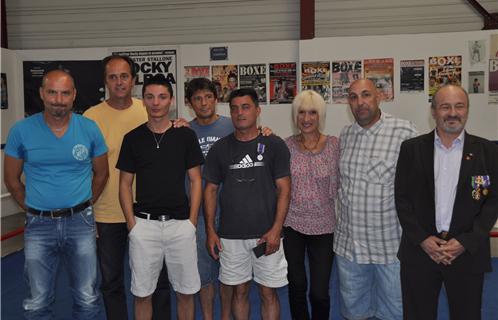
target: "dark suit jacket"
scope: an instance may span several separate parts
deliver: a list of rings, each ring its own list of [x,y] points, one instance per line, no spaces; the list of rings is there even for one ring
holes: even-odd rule
[[[489,232],[498,218],[498,146],[487,140],[465,133],[462,161],[460,171],[449,234],[451,238],[455,238],[467,249],[453,263],[450,267],[465,272],[481,273],[491,270]],[[397,212],[403,231],[398,256],[401,262],[412,264],[434,263],[421,247],[420,243],[431,235],[437,235],[435,223],[434,168],[434,130],[432,132],[406,141],[402,143],[398,161],[395,182],[395,197]],[[471,182],[472,176],[489,175],[491,184],[486,195],[481,192],[481,199],[475,200],[472,196],[473,188]]]

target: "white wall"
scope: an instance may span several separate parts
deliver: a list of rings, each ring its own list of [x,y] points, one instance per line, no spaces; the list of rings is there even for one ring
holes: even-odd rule
[[[6,73],[7,83],[8,109],[1,109],[1,145],[5,144],[10,126],[16,121],[23,118],[24,112],[23,104],[21,100],[22,96],[22,65],[15,51],[13,51],[1,48],[1,73]],[[15,202],[10,196],[3,182],[4,173],[3,168],[4,151],[2,147],[0,163],[1,171],[1,214],[2,216],[18,212],[20,210]]]
[[[298,45],[297,41],[275,41],[273,42],[260,42],[219,44],[191,45],[181,45],[180,64],[178,68],[179,81],[180,85],[178,90],[179,94],[179,101],[184,101],[183,92],[183,74],[184,66],[207,65],[220,64],[218,65],[229,64],[272,63],[281,62],[296,62],[298,59]],[[291,109],[289,104],[271,105],[262,105],[262,112],[260,124],[264,126],[270,126],[275,133],[284,136],[290,135],[292,128],[290,112]],[[209,60],[209,48],[214,46],[228,46],[229,56],[229,60],[222,61],[214,63]],[[191,109],[185,106],[180,109],[180,114],[188,119],[192,118]],[[227,103],[219,103],[218,108],[219,113],[225,115],[229,115]],[[267,83],[269,87],[268,79]]]
[[[401,118],[409,119],[415,123],[421,133],[432,129],[434,125],[430,117],[427,85],[424,93],[404,94],[399,93],[399,59],[425,59],[427,72],[427,61],[429,56],[446,55],[463,55],[462,86],[467,87],[467,73],[470,69],[467,44],[469,40],[489,40],[490,30],[469,32],[428,34],[325,38],[303,41],[271,41],[178,45],[177,75],[179,110],[180,116],[191,119],[190,109],[184,105],[183,70],[185,66],[223,64],[237,64],[312,61],[325,61],[373,58],[395,58],[395,90],[394,101],[380,105],[383,110]],[[7,131],[15,119],[22,118],[24,109],[22,79],[22,60],[88,60],[101,59],[109,53],[110,48],[81,48],[79,49],[58,49],[10,51],[2,49],[2,72],[8,72],[9,110],[2,112],[2,142]],[[498,105],[488,105],[487,94],[470,95],[471,102],[470,113],[467,129],[472,133],[494,140],[498,140]],[[261,125],[272,127],[274,132],[283,137],[293,134],[293,126],[291,120],[291,108],[289,104],[280,105],[262,105]],[[327,118],[325,133],[338,135],[342,127],[353,120],[346,104],[332,104],[327,106]],[[229,61],[211,62],[209,58],[209,48],[215,46],[228,46]],[[4,208],[7,199],[2,199],[2,216],[17,212],[16,210]],[[220,114],[228,115],[228,105],[219,103],[218,110]],[[487,87],[487,65],[480,70],[486,70],[486,85]],[[6,192],[2,183],[2,195]]]
[[[469,70],[485,70],[486,94],[470,94],[470,113],[468,122],[466,127],[469,132],[493,140],[498,140],[498,105],[489,105],[487,92],[488,76],[488,67],[486,63],[483,67],[470,69],[468,44],[468,40],[486,40],[486,62],[489,55],[489,35],[498,33],[493,30],[490,31],[463,32],[457,33],[439,33],[408,35],[323,38],[300,42],[299,56],[301,61],[351,60],[370,58],[394,58],[395,93],[393,102],[385,102],[381,104],[381,109],[398,117],[410,120],[415,123],[420,133],[430,131],[434,126],[429,110],[427,77],[428,67],[428,56],[461,55],[463,59],[462,70],[462,87],[467,88],[467,75]],[[399,82],[399,61],[408,59],[422,59],[426,61],[425,74],[425,92],[419,93],[400,93]],[[327,113],[326,132],[337,135],[345,123],[352,122],[352,117],[346,105],[333,104],[328,106]]]

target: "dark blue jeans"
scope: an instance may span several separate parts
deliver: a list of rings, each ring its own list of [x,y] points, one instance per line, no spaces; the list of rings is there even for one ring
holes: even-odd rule
[[[67,217],[54,218],[37,216],[27,213],[26,218],[25,239],[25,277],[29,289],[28,296],[23,303],[26,319],[54,319],[55,284],[59,261],[62,260],[69,277],[73,301],[72,319],[95,320],[100,312],[99,293],[97,289],[97,263],[95,233],[95,223],[92,208],[88,207],[82,211]]]

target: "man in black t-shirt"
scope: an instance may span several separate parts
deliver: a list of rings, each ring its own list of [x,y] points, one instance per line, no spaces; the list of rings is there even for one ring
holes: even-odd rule
[[[173,95],[171,85],[162,75],[158,74],[147,81],[142,88],[143,101],[148,113],[148,122],[134,129],[125,135],[116,167],[120,170],[119,197],[129,231],[129,251],[132,276],[131,291],[135,296],[135,319],[151,319],[152,315],[151,295],[154,291],[164,260],[167,266],[170,282],[177,295],[177,307],[178,319],[194,319],[194,295],[200,288],[200,281],[197,266],[197,255],[195,229],[202,193],[200,166],[203,162],[203,156],[195,133],[186,127],[174,128],[167,116]],[[190,204],[185,191],[185,173],[190,178]],[[136,175],[136,203],[133,203],[133,181]]]
[[[236,319],[249,319],[249,303],[248,298],[249,282],[253,277],[260,287],[262,319],[280,319],[280,307],[276,289],[287,284],[287,265],[281,244],[281,233],[290,200],[290,154],[283,140],[275,136],[261,137],[257,128],[257,119],[261,111],[259,106],[257,93],[252,88],[243,88],[232,92],[229,99],[231,117],[235,130],[233,134],[221,139],[213,145],[208,154],[203,172],[206,180],[204,209],[206,217],[207,245],[211,255],[216,259],[220,258],[220,282],[234,287],[232,313]],[[215,229],[216,196],[219,184],[222,184],[220,199],[220,225],[218,233]],[[258,258],[252,249],[260,244],[267,247],[263,250],[264,255]],[[219,257],[214,249],[219,249]]]

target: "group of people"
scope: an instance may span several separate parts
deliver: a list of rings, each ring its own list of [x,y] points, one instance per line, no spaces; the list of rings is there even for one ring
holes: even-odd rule
[[[111,56],[104,59],[104,79],[110,97],[81,116],[71,112],[76,93],[72,76],[62,69],[46,72],[39,91],[46,110],[13,125],[5,149],[5,183],[14,198],[26,212],[25,247],[25,272],[29,293],[22,306],[28,319],[53,319],[54,285],[58,262],[62,258],[69,276],[74,302],[73,319],[94,319],[100,311],[97,271],[98,262],[102,277],[101,287],[107,319],[127,319],[123,264],[128,246],[131,271],[131,291],[135,298],[135,319],[170,319],[169,285],[176,293],[178,319],[194,319],[195,294],[199,292],[203,319],[213,319],[214,298],[219,279],[221,319],[248,319],[250,313],[249,292],[251,279],[258,284],[262,319],[280,319],[280,306],[276,289],[288,284],[290,311],[293,319],[330,319],[329,285],[333,259],[338,267],[341,314],[347,319],[436,319],[439,292],[443,283],[448,295],[451,319],[480,319],[484,273],[491,269],[488,233],[497,219],[498,146],[464,131],[470,104],[466,90],[454,85],[442,86],[434,95],[430,109],[437,128],[419,137],[413,125],[379,110],[380,96],[373,81],[358,78],[349,87],[348,100],[354,122],[343,129],[339,137],[325,135],[326,103],[318,93],[308,89],[295,96],[291,109],[297,133],[284,140],[256,125],[261,112],[256,91],[248,87],[231,91],[229,98],[230,118],[216,114],[218,95],[215,84],[204,78],[190,80],[185,96],[196,117],[188,123],[167,118],[174,90],[161,74],[148,79],[142,87],[142,101],[131,97],[135,76],[132,60],[125,56]]]

